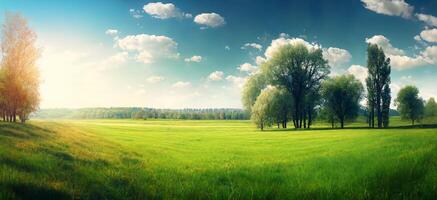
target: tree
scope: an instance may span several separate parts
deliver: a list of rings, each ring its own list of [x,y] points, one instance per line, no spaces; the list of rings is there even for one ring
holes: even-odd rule
[[[437,117],[437,104],[434,98],[430,98],[427,102],[425,106],[425,116],[429,118],[433,118]]]
[[[29,28],[26,20],[20,14],[6,14],[5,22],[2,28],[1,49],[1,63],[0,96],[2,96],[1,106],[2,110],[3,118],[8,121],[16,121],[18,115],[22,123],[26,121],[30,113],[38,109],[39,101],[39,72],[36,66],[36,62],[40,55],[39,49],[36,46],[36,34]]]
[[[268,87],[262,91],[258,97],[252,109],[252,113],[251,118],[262,131],[266,126],[270,126],[274,124],[280,125],[281,123],[283,128],[286,128],[290,113],[292,104],[289,100],[291,95],[284,89],[273,87]]]
[[[264,74],[258,73],[251,75],[246,82],[243,88],[242,95],[242,101],[244,109],[250,113],[253,105],[255,104],[256,99],[260,94],[262,90],[266,87],[265,79],[263,75]]]
[[[290,93],[293,104],[293,112],[292,116],[293,122],[295,128],[310,127],[312,119],[311,113],[314,109],[315,103],[313,96],[315,97],[320,87],[321,83],[328,75],[330,71],[326,61],[323,58],[321,49],[310,50],[302,44],[295,45],[285,45],[278,50],[272,57],[261,66],[261,72],[266,75],[266,83],[279,88],[284,88]]]
[[[391,100],[389,84],[390,84],[390,74],[391,72],[390,59],[385,56],[383,49],[379,47],[375,44],[371,44],[368,46],[367,53],[368,58],[367,60],[368,76],[366,80],[368,97],[369,123],[370,128],[375,126],[374,122],[375,114],[376,114],[378,128],[387,127],[389,123],[389,116],[390,102]]]
[[[360,102],[362,95],[364,89],[360,81],[356,79],[351,75],[345,75],[339,76],[327,80],[323,83],[321,92],[324,99],[324,106],[326,107],[326,111],[331,114],[328,116],[334,117],[339,120],[342,128],[344,128],[344,124],[345,120],[351,120],[356,118],[360,109]]]
[[[416,121],[422,118],[424,114],[424,103],[423,99],[419,97],[419,90],[414,86],[406,86],[400,90],[396,99],[395,100],[395,105],[397,106],[397,110],[401,113],[401,118],[404,119],[411,120],[412,124],[413,125],[414,125]]]

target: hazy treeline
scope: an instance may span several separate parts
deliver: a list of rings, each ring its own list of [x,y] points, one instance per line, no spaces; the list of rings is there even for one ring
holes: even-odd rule
[[[69,109],[43,109],[36,112],[32,115],[32,118],[49,119],[181,119],[204,120],[242,120],[249,119],[248,113],[241,109],[164,109],[145,108],[133,107],[113,107],[111,108],[91,108]]]
[[[36,62],[40,55],[39,49],[36,46],[36,34],[29,28],[25,19],[17,14],[5,14],[5,22],[2,27],[1,32],[0,59],[0,118],[4,121],[15,122],[19,118],[22,123],[27,120],[30,113],[38,109],[39,103],[39,72],[36,66]]]

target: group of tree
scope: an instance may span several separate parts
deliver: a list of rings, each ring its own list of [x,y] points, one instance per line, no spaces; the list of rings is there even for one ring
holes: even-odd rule
[[[281,48],[269,60],[262,64],[260,72],[251,76],[245,84],[243,92],[243,106],[251,113],[253,121],[262,129],[266,126],[274,124],[281,125],[285,129],[290,120],[295,128],[310,128],[313,122],[316,107],[319,103],[320,97],[319,91],[321,87],[322,80],[326,79],[330,71],[327,61],[323,59],[322,50],[318,49],[310,50],[303,45],[286,45]]]
[[[5,15],[5,21],[2,27],[1,35],[0,54],[0,113],[1,119],[5,121],[14,122],[18,119],[24,123],[28,118],[30,113],[38,109],[39,103],[39,72],[36,66],[36,62],[40,55],[39,50],[36,46],[36,35],[34,31],[30,29],[25,19],[18,14],[11,14],[9,13]]]
[[[32,114],[32,118],[47,119],[178,119],[201,120],[246,120],[250,118],[247,112],[241,109],[164,109],[144,108],[136,107],[113,107],[109,108],[91,108],[69,109],[42,109]]]
[[[424,118],[436,119],[437,115],[437,104],[434,98],[430,98],[426,103],[419,95],[419,91],[417,87],[409,85],[401,89],[398,94],[397,98],[395,99],[395,103],[401,115],[401,118],[405,120],[410,120],[413,126],[416,122],[421,120]]]
[[[334,126],[338,122],[342,129],[346,121],[354,120],[358,115],[361,108],[360,102],[364,96],[364,88],[361,82],[351,75],[343,75],[330,78],[330,67],[322,54],[322,50],[318,48],[310,49],[301,44],[284,45],[269,59],[260,66],[260,70],[248,78],[243,90],[242,100],[244,108],[250,113],[253,121],[262,129],[267,126],[277,125],[286,128],[288,122],[292,122],[295,128],[310,128],[316,116],[321,115]],[[374,127],[375,117],[379,128],[388,126],[391,96],[390,95],[390,60],[386,58],[382,49],[376,45],[369,45],[367,52],[368,56],[368,66],[369,74],[366,81],[368,106],[367,111],[369,118],[369,126]]]
[[[307,47],[301,44],[294,45],[284,45],[270,58],[261,65],[259,71],[251,75],[244,86],[242,96],[242,102],[245,109],[250,113],[252,121],[262,130],[266,127],[275,125],[278,127],[287,128],[287,123],[292,121],[295,128],[310,128],[316,116],[325,121],[329,122],[333,128],[339,123],[341,128],[345,127],[345,122],[353,121],[360,115],[365,115],[369,127],[385,128],[389,126],[389,118],[394,114],[400,113],[401,118],[405,120],[411,120],[412,124],[424,118],[437,119],[437,104],[432,97],[426,103],[419,95],[419,90],[414,86],[406,86],[400,90],[394,102],[398,111],[390,109],[391,101],[390,76],[391,72],[390,59],[386,57],[382,48],[374,44],[370,44],[367,49],[367,62],[368,76],[365,81],[365,86],[352,75],[344,75],[329,77],[330,69],[323,57],[321,49]],[[360,104],[363,99],[367,104],[365,108]]]

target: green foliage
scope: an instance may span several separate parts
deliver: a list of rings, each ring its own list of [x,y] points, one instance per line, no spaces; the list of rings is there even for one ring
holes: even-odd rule
[[[328,117],[329,115],[332,121],[334,118],[339,120],[343,129],[345,120],[353,120],[358,116],[360,108],[360,101],[364,90],[362,85],[360,81],[356,79],[351,75],[344,75],[342,76],[338,76],[327,80],[323,83],[321,92],[324,99],[325,112],[328,112]]]
[[[251,117],[252,121],[262,130],[266,127],[275,124],[279,125],[280,123],[285,128],[288,120],[291,113],[292,106],[291,95],[286,90],[273,87],[269,87],[264,89],[258,97],[253,107]]]
[[[31,121],[25,125],[0,123],[0,199],[184,199],[371,199],[434,199],[437,195],[436,187],[437,167],[437,141],[436,128],[421,129],[396,127],[400,123],[397,119],[391,120],[391,129],[370,130],[362,129],[293,131],[286,133],[275,129],[259,134],[248,121],[115,120],[95,120]],[[362,122],[356,126],[366,126]]]
[[[434,98],[430,98],[426,104],[425,107],[425,116],[429,118],[433,118],[437,117],[437,104]]]
[[[128,107],[113,107],[109,108],[91,108],[69,109],[42,109],[31,115],[31,118],[36,119],[132,119],[183,119],[206,120],[236,120],[249,119],[249,115],[244,111],[240,109],[158,109],[150,108]]]
[[[244,86],[242,92],[242,104],[246,111],[251,112],[252,107],[255,103],[256,99],[260,94],[262,90],[266,87],[266,84],[264,75],[260,73],[257,73],[250,76],[249,77]]]
[[[318,90],[320,89],[321,81],[326,78],[330,71],[326,60],[323,59],[322,50],[320,49],[310,50],[302,44],[298,44],[296,45],[286,45],[282,47],[274,54],[272,58],[265,62],[261,67],[261,72],[265,74],[268,84],[272,85],[278,88],[284,88],[291,94],[293,102],[293,113],[292,118],[296,129],[297,128],[302,128],[302,123],[305,128],[307,125],[306,121],[308,120],[308,128],[311,123],[313,110],[316,105],[316,100]]]
[[[424,115],[424,103],[423,99],[419,96],[419,90],[414,86],[406,86],[400,90],[397,97],[395,101],[397,108],[400,113],[402,118],[404,119],[411,120],[413,125],[414,125],[415,121],[422,119]]]
[[[388,127],[389,123],[389,115],[391,98],[389,85],[391,80],[390,78],[391,68],[390,63],[390,59],[385,56],[383,49],[379,47],[375,44],[369,44],[367,51],[367,60],[368,76],[366,80],[367,90],[367,96],[369,119],[369,126],[374,128],[374,119],[376,114],[377,121],[377,125],[379,128],[384,127]]]

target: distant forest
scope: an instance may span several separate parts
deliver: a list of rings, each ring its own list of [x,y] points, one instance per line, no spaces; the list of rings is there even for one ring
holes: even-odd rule
[[[226,108],[218,109],[159,109],[150,108],[130,107],[112,107],[110,108],[91,108],[69,109],[42,109],[32,114],[31,118],[38,119],[179,119],[202,120],[246,120],[250,119],[250,115],[242,109],[230,109]],[[395,110],[390,110],[390,116],[399,116],[399,113]],[[362,116],[367,116],[365,110],[361,108],[359,115]]]
[[[33,114],[31,117],[39,119],[180,119],[203,120],[242,120],[251,119],[248,113],[241,109],[230,109],[226,108],[210,109],[157,109],[151,108],[129,107],[113,107],[109,108],[91,108],[69,109],[42,109]]]

